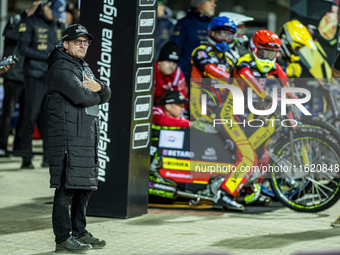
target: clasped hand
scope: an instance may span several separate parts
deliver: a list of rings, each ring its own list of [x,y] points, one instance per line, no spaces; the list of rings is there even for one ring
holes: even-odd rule
[[[102,88],[102,86],[97,82],[92,79],[88,78],[85,74],[85,78],[86,80],[82,82],[84,87],[88,88],[89,89],[94,92],[97,92],[101,90]]]

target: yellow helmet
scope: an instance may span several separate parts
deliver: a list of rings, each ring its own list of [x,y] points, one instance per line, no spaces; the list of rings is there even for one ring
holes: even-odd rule
[[[282,43],[282,50],[285,55],[290,58],[291,62],[295,62],[299,60],[298,52],[301,47],[306,46],[311,49],[316,50],[317,48],[315,44],[311,35],[306,27],[300,21],[296,20],[292,20],[285,23],[279,36],[280,36]]]

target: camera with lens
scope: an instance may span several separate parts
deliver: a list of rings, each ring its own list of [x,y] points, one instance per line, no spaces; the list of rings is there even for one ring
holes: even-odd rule
[[[10,65],[14,63],[19,61],[19,60],[14,54],[13,56],[11,55],[9,56],[5,59],[1,61],[0,62],[0,69],[4,68],[4,66]]]

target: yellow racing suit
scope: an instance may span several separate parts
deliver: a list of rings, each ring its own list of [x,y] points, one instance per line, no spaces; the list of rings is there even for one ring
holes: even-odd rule
[[[231,93],[225,89],[214,90],[214,83],[231,83],[231,79],[235,74],[235,70],[230,59],[228,59],[225,53],[221,53],[211,46],[200,46],[193,51],[192,58],[192,66],[190,98],[190,110],[192,119],[205,119],[212,122],[215,119],[229,120],[227,124],[219,125],[215,126],[223,140],[230,139],[234,142],[232,149],[236,152],[236,161],[234,165],[234,171],[227,176],[221,186],[221,188],[231,195],[236,196],[251,173],[239,171],[246,166],[252,166],[257,165],[257,156],[242,128],[242,125],[235,124],[231,125],[228,123],[239,123],[242,121],[239,116],[233,115],[233,97]],[[215,97],[214,101],[219,101],[220,104],[207,104],[207,114],[202,116],[201,109],[201,94],[208,91],[213,92],[208,95]],[[210,78],[209,80],[201,78]]]

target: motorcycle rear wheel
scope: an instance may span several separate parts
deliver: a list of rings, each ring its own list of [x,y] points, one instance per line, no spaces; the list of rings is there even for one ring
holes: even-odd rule
[[[292,154],[289,140],[284,140],[274,148],[274,154],[280,162],[285,162],[286,167],[291,172],[278,172],[272,171],[270,181],[272,190],[278,199],[286,206],[296,211],[303,212],[317,212],[325,210],[335,204],[340,198],[340,174],[339,170],[340,152],[338,146],[325,136],[314,132],[300,132],[294,135],[294,151]],[[271,160],[270,165],[274,168],[282,165],[277,161]],[[292,163],[294,158],[295,166]]]

